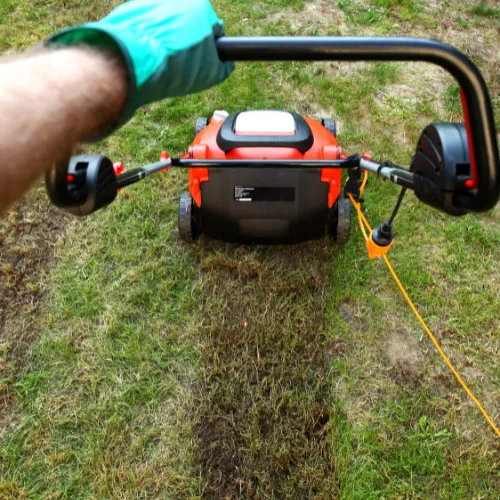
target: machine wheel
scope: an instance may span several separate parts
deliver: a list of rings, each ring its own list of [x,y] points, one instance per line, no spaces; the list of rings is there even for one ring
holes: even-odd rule
[[[180,237],[185,242],[191,243],[201,235],[201,220],[198,207],[196,206],[190,192],[183,192],[180,197],[178,215],[178,226]]]
[[[334,137],[337,137],[337,129],[336,122],[334,119],[330,118],[324,118],[323,120],[322,118],[322,123],[323,127],[327,129]]]
[[[205,128],[207,127],[208,123],[208,118],[199,117],[201,118],[197,118],[195,124],[195,137]]]
[[[351,204],[349,199],[344,197],[341,195],[338,199],[335,205],[330,211],[329,224],[329,229],[335,241],[336,245],[342,246],[346,244],[349,239],[351,223]]]

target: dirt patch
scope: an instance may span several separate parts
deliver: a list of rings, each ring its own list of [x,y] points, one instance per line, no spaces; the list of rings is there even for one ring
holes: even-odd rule
[[[242,479],[242,458],[239,452],[244,443],[234,421],[221,417],[217,417],[200,424],[197,430],[197,434],[203,444],[200,448],[198,459],[201,465],[201,470],[203,477],[209,479],[206,491],[208,495],[220,492],[220,498],[227,497],[227,492],[237,490],[245,483]]]
[[[366,318],[370,313],[367,307],[349,300],[343,300],[339,305],[339,311],[342,319],[349,327],[349,329],[355,332],[359,332],[366,329]]]
[[[415,372],[423,362],[423,356],[418,347],[417,340],[409,333],[404,331],[392,332],[387,342],[385,353],[387,360],[393,365],[403,365],[407,366],[408,370]]]
[[[288,247],[238,247],[206,243],[212,247],[202,251],[203,310],[204,323],[199,333],[203,351],[203,378],[198,390],[197,456],[206,498],[265,498],[269,497],[330,498],[337,496],[333,450],[329,438],[329,421],[335,406],[329,388],[333,382],[329,368],[332,359],[342,355],[348,349],[347,342],[336,341],[322,330],[325,302],[329,286],[325,263],[331,256],[331,250],[321,242]]]
[[[250,258],[247,254],[242,260],[237,261],[225,255],[217,254],[204,259],[200,267],[201,271],[205,272],[210,271],[229,272],[234,277],[245,281],[248,280],[257,279],[265,274],[266,270],[264,266]]]
[[[391,367],[391,371],[396,382],[400,384],[418,385],[424,361],[424,357],[419,348],[417,340],[411,333],[403,330],[398,330],[391,333],[386,343],[384,353],[384,357]]]
[[[53,262],[55,250],[59,239],[66,229],[69,219],[64,213],[50,205],[42,186],[37,186],[25,196],[23,200],[0,217],[0,378],[3,382],[0,386],[0,437],[11,427],[16,420],[15,400],[9,391],[9,384],[14,381],[28,358],[32,342],[37,338],[39,331],[36,318],[36,314],[40,301],[48,287],[46,279]]]
[[[274,24],[279,23],[288,24],[292,31],[297,32],[292,34],[301,34],[305,35],[310,34],[311,30],[321,30],[336,31],[336,34],[344,34],[348,31],[345,24],[343,11],[338,7],[337,2],[326,0],[317,0],[307,3],[302,11],[295,11],[291,9],[285,9],[282,11],[274,13],[267,17],[266,21]]]

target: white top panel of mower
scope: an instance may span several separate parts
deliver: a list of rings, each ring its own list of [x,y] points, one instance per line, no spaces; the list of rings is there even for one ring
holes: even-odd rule
[[[285,133],[294,134],[296,131],[294,117],[289,112],[281,111],[261,111],[248,111],[240,113],[237,117],[235,123],[235,133],[244,133],[262,134]]]

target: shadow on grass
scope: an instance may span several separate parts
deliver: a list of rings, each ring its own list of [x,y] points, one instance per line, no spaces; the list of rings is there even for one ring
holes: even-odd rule
[[[346,345],[332,339],[322,328],[325,304],[329,286],[325,265],[332,255],[332,243],[321,241],[286,247],[240,247],[203,240],[200,249],[203,323],[200,332],[203,353],[202,380],[198,389],[198,412],[196,420],[197,458],[202,477],[201,486],[204,498],[219,498],[272,496],[302,498],[330,498],[339,494],[330,431],[336,404],[332,389],[335,385],[329,368],[332,358],[343,355]]]

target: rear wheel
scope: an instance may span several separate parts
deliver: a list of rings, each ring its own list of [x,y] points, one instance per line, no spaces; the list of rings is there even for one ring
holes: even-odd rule
[[[341,195],[338,199],[334,206],[330,211],[329,218],[329,231],[338,246],[343,246],[348,242],[350,234],[351,222],[351,207],[350,200]]]
[[[334,119],[330,118],[324,118],[323,120],[322,118],[322,123],[323,127],[327,129],[334,137],[337,137],[337,127],[336,122]]]
[[[201,219],[198,207],[196,206],[190,192],[183,192],[180,197],[178,213],[178,226],[180,237],[183,241],[191,243],[201,234]]]
[[[206,118],[200,117],[199,119],[198,117],[195,123],[195,137],[205,128],[207,127],[208,123],[208,118]]]

